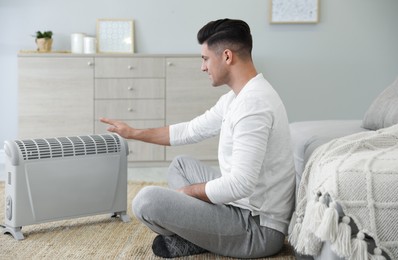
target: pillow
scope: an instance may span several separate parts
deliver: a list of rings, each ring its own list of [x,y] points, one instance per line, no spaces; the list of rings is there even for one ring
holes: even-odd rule
[[[371,130],[376,130],[387,127],[391,126],[398,123],[398,78],[388,87],[376,98],[368,109],[364,116],[362,123],[362,127]]]

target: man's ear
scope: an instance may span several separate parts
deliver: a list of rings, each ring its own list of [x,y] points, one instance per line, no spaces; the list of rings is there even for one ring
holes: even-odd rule
[[[228,49],[225,49],[223,55],[224,60],[227,64],[231,64],[232,63],[233,55],[232,51]]]

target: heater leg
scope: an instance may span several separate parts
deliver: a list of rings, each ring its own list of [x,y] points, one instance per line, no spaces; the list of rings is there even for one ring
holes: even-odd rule
[[[16,228],[5,226],[7,227],[3,228],[3,232],[1,233],[5,234],[7,233],[11,234],[14,238],[14,239],[19,240],[23,240],[24,238],[23,233],[22,235],[21,227],[16,227]]]
[[[125,211],[123,212],[116,212],[111,216],[114,217],[120,216],[121,220],[124,222],[128,222],[130,221],[130,217],[127,215]]]
[[[125,213],[127,212],[124,212],[120,214],[120,218],[121,218],[123,222],[130,222],[130,217]]]

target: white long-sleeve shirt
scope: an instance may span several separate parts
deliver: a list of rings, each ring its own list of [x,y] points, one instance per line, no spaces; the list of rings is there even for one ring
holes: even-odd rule
[[[181,123],[170,126],[170,145],[177,145],[188,144],[198,142],[210,137],[220,134],[218,153],[219,164],[222,177],[206,183],[205,191],[210,201],[216,204],[230,204],[242,208],[250,210],[253,216],[260,215],[260,224],[277,230],[286,234],[289,222],[294,205],[295,175],[288,120],[284,106],[278,94],[265,79],[262,74],[258,74],[245,85],[238,95],[231,91],[221,97],[217,103],[210,110],[188,122]]]

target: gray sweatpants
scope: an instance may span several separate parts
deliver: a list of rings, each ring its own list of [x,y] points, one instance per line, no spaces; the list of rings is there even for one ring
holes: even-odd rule
[[[213,205],[174,190],[190,184],[207,182],[220,176],[219,171],[190,157],[181,156],[174,159],[169,168],[168,176],[169,188],[150,186],[143,188],[134,199],[132,205],[135,216],[157,234],[170,235],[175,234],[209,251],[220,255],[241,258],[254,258],[272,255],[280,251],[284,243],[285,236],[280,232],[260,225],[258,216],[252,217],[250,211],[229,205]]]

